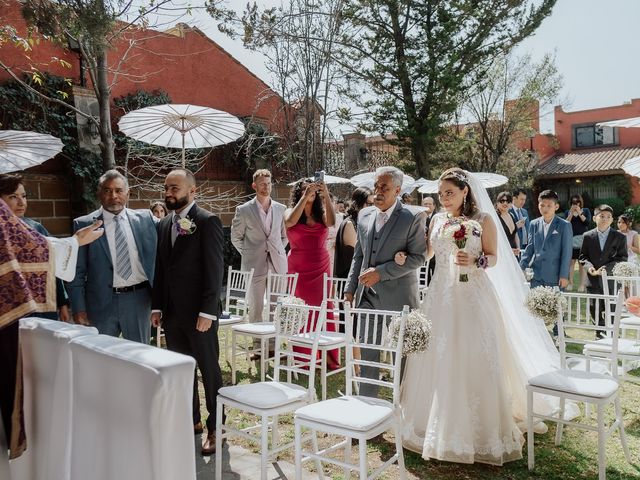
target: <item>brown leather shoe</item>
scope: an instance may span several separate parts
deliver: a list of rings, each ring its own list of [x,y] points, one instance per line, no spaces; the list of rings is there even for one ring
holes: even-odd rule
[[[194,424],[194,433],[195,435],[202,434],[204,430],[202,422],[198,422]]]
[[[213,433],[208,433],[207,437],[202,446],[202,450],[201,451],[203,455],[211,455],[215,453],[216,449],[216,436],[215,432],[211,432]]]

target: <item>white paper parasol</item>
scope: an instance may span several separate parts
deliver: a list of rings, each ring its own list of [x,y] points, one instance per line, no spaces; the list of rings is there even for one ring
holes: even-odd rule
[[[608,127],[631,128],[636,128],[640,127],[640,117],[635,117],[631,118],[624,119],[597,123],[596,125],[600,127]]]
[[[25,169],[39,165],[61,152],[64,145],[60,139],[47,134],[43,134],[34,132],[10,130],[0,130],[0,173],[6,173],[25,170]]]
[[[375,172],[367,172],[353,176],[350,180],[351,183],[357,187],[365,187],[370,188],[372,191],[374,186],[375,180]],[[415,181],[411,176],[404,174],[402,186],[401,188],[402,192],[409,189],[414,185]]]
[[[327,185],[338,184],[344,184],[351,183],[350,179],[347,179],[347,178],[330,175],[325,174],[324,177],[324,181]],[[288,183],[288,186],[292,186],[295,185],[296,181]]]
[[[474,172],[473,174],[479,181],[484,188],[494,188],[505,184],[509,181],[507,177],[499,174],[484,172]],[[438,180],[432,180],[422,186],[418,190],[420,193],[431,194],[438,192]]]
[[[123,116],[118,123],[121,132],[132,138],[143,142],[165,147],[182,149],[182,165],[185,166],[185,149],[202,148],[210,148],[229,143],[241,137],[245,131],[243,123],[237,118],[229,113],[211,108],[184,104],[166,104],[164,105],[148,107],[130,112]]]
[[[640,177],[640,156],[636,156],[625,161],[622,167],[625,172],[631,176]]]

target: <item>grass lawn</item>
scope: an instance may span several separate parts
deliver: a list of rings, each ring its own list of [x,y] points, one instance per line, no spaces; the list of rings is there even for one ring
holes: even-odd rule
[[[405,450],[405,462],[409,479],[435,478],[440,479],[590,479],[597,478],[597,433],[565,427],[562,445],[557,448],[554,444],[555,426],[550,426],[548,434],[536,435],[536,468],[533,473],[527,470],[526,442],[523,449],[523,459],[497,467],[478,464],[466,465],[434,461],[425,461],[418,455]],[[607,443],[607,479],[625,479],[640,478],[640,385],[627,382],[623,385],[621,396],[626,432],[632,459],[638,463],[630,466],[624,458],[618,435],[614,433]],[[382,440],[368,442],[368,461],[371,470],[375,468],[394,453],[394,438],[387,432]],[[255,363],[249,363],[243,358],[239,358],[238,383],[260,382],[259,372]],[[246,427],[254,423],[252,416],[231,409],[227,420]],[[344,376],[339,374],[330,377],[328,389],[330,397],[338,396],[338,390],[344,391]],[[280,431],[283,439],[293,439],[293,422],[291,416],[280,417]],[[325,464],[324,471],[327,478],[343,479],[342,469]],[[254,452],[259,453],[259,446],[243,439],[231,438],[231,443],[240,445]],[[231,370],[227,361],[221,360],[225,385],[231,385]],[[398,468],[394,466],[381,478],[399,479]],[[281,453],[281,458],[293,463],[293,449]],[[335,438],[319,438],[321,448]],[[200,384],[201,403],[204,407],[203,389]],[[304,467],[313,471],[313,463],[309,462]],[[354,462],[357,457],[357,448],[353,448]],[[606,418],[611,419],[613,413],[611,408]],[[207,416],[203,410],[203,420]],[[635,372],[640,377],[640,370]],[[321,388],[318,382],[317,391]]]

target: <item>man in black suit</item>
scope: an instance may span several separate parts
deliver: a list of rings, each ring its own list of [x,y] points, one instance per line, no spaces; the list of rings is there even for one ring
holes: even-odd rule
[[[620,232],[610,228],[613,220],[613,209],[609,206],[603,204],[596,208],[594,219],[596,223],[596,228],[585,232],[579,258],[580,263],[587,269],[587,293],[603,294],[603,288],[601,274],[604,269],[610,275],[616,263],[626,261],[628,256],[626,236]],[[605,326],[605,319],[604,302],[599,301],[599,310],[597,310],[595,301],[590,304],[591,315],[598,325]],[[596,337],[604,337],[604,331],[596,331]]]
[[[158,223],[158,245],[156,263],[156,278],[153,286],[151,323],[155,326],[163,324],[168,349],[194,357],[201,372],[209,416],[206,422],[208,434],[202,448],[202,454],[210,455],[215,452],[216,397],[223,380],[218,360],[219,350],[217,331],[220,312],[220,294],[223,277],[223,230],[219,218],[195,204],[196,183],[193,173],[184,169],[175,169],[165,179],[165,203],[172,212]],[[194,428],[196,432],[202,429],[196,383],[194,383],[193,412]]]

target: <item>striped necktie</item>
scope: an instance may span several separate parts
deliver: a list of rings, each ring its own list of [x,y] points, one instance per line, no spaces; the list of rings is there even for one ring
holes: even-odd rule
[[[116,261],[116,272],[123,280],[127,280],[131,276],[132,272],[131,262],[130,258],[128,245],[124,229],[121,225],[122,218],[118,215],[114,216],[115,228],[115,239]]]

